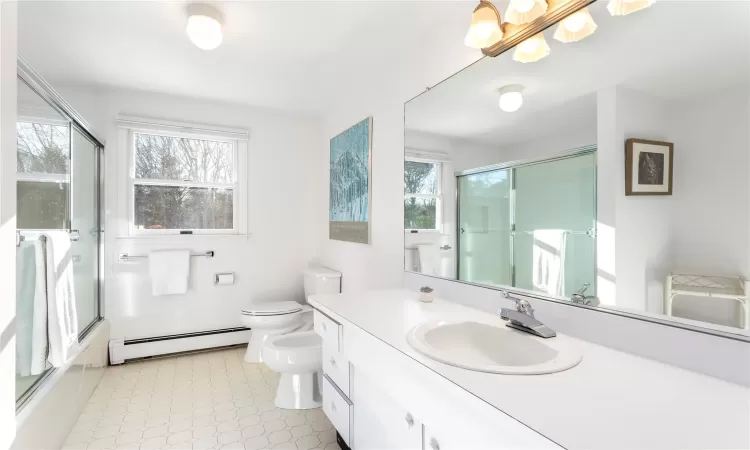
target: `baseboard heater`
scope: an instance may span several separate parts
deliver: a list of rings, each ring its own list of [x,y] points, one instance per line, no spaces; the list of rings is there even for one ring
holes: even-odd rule
[[[246,343],[249,341],[251,332],[250,328],[238,327],[170,335],[135,339],[117,339],[109,341],[109,353],[111,365],[121,364],[129,360],[201,350],[228,346]]]

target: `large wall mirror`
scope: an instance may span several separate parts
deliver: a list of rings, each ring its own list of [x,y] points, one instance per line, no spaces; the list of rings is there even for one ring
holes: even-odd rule
[[[729,1],[664,1],[626,16],[612,16],[602,0],[587,7],[596,26],[594,33],[574,42],[562,43],[554,38],[557,24],[535,38],[494,58],[484,58],[405,104],[404,223],[404,269],[408,271],[491,287],[528,291],[539,297],[618,312],[746,339],[750,337],[750,132],[750,3]],[[547,44],[550,52],[537,61],[521,63],[522,51],[544,55]]]

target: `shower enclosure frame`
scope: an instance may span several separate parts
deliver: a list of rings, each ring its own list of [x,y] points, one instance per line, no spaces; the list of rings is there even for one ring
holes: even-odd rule
[[[104,140],[99,138],[89,123],[79,114],[37,73],[21,55],[17,55],[17,79],[22,82],[49,105],[69,121],[69,153],[72,162],[72,150],[73,130],[77,131],[95,147],[94,162],[94,172],[97,178],[96,185],[98,187],[94,201],[97,209],[95,229],[82,231],[91,235],[96,234],[97,238],[96,265],[98,285],[95,290],[96,296],[95,308],[96,312],[94,319],[79,332],[78,341],[81,342],[104,319],[104,241],[103,237],[104,209]],[[45,370],[21,396],[16,399],[16,415],[22,410],[45,383],[58,369],[53,367]],[[68,190],[68,218],[65,231],[71,232],[71,217],[73,209],[73,200],[74,166],[71,162],[69,172],[70,186]]]
[[[510,287],[516,287],[516,273],[514,249],[515,245],[515,220],[516,205],[515,192],[516,184],[515,169],[528,166],[548,163],[592,154],[594,158],[594,186],[593,211],[594,219],[590,233],[592,238],[594,251],[593,258],[594,267],[598,267],[596,245],[597,247],[597,201],[598,193],[596,188],[598,173],[596,161],[597,157],[597,145],[589,145],[542,157],[511,161],[455,172],[456,184],[455,194],[456,214],[456,254],[455,279],[463,282],[474,283],[461,279],[461,238],[462,230],[460,216],[461,212],[460,199],[461,184],[458,179],[466,176],[501,170],[509,170],[508,176],[510,185],[509,212],[509,230],[511,235],[509,253]],[[592,291],[596,291],[596,285]]]

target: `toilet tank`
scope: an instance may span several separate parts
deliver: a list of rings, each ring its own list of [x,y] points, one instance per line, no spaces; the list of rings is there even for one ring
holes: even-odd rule
[[[341,273],[324,267],[313,267],[304,270],[304,285],[305,297],[320,294],[329,294],[340,293],[341,289]]]

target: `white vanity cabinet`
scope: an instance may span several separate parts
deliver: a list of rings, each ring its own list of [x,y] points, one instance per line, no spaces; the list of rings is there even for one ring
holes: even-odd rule
[[[422,450],[422,422],[373,382],[367,378],[365,374],[357,372],[355,367],[352,379],[354,407],[353,412],[352,448],[359,450],[381,450],[388,449],[411,450]]]
[[[345,442],[354,450],[376,449],[423,450],[494,450],[561,449],[557,445],[438,374],[402,352],[346,321],[333,318],[316,310],[315,315],[315,330],[323,337],[323,409]]]

